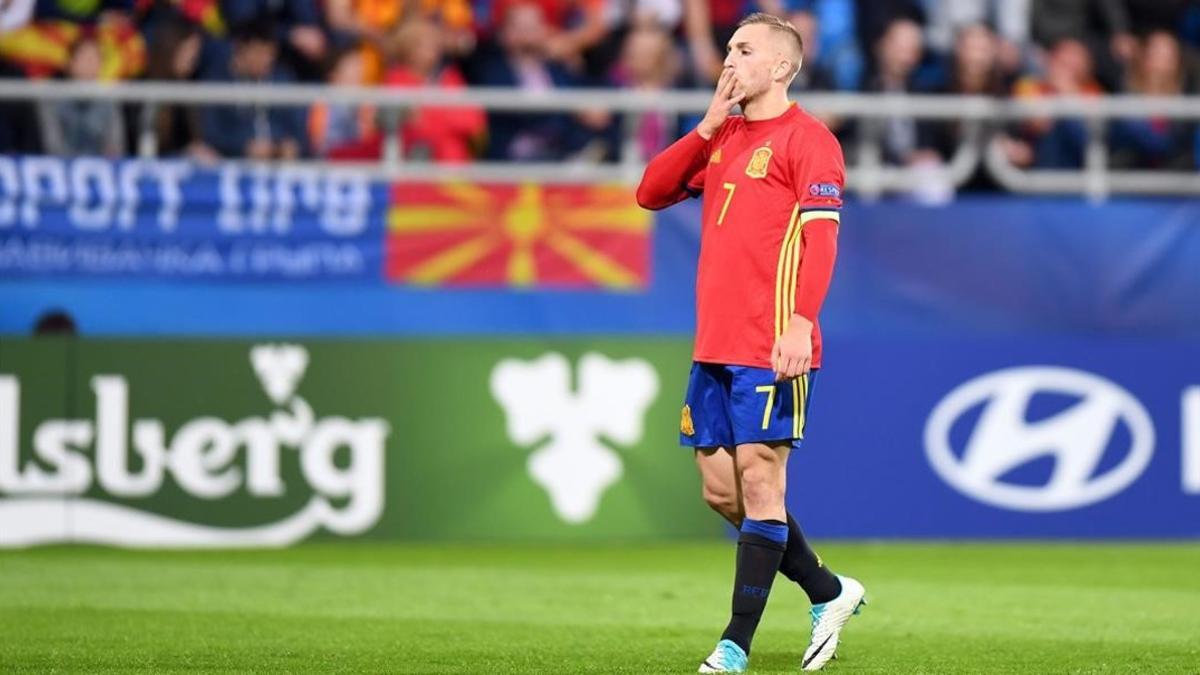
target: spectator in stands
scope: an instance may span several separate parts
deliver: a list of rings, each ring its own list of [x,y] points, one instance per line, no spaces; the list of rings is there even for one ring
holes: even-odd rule
[[[746,15],[754,11],[760,11],[777,16],[786,17],[795,0],[683,0],[685,33],[694,76],[697,82],[705,86],[716,82],[722,70],[728,41],[736,30],[738,22]]]
[[[363,52],[354,45],[333,48],[327,65],[326,81],[334,89],[328,97],[318,102],[310,109],[308,118],[309,140],[314,153],[328,159],[376,159],[380,156],[381,138],[376,122],[376,109],[372,106],[337,103],[336,88],[361,86],[365,84],[365,58]]]
[[[631,30],[624,43],[620,61],[614,77],[614,84],[626,88],[649,93],[664,91],[673,88],[677,82],[681,69],[680,61],[670,36],[663,28],[653,23],[649,23]],[[648,111],[637,115],[634,125],[634,131],[639,159],[647,161],[673,142],[680,134],[675,116],[658,111]]]
[[[900,17],[891,21],[875,46],[872,74],[864,87],[866,91],[897,94],[916,92],[916,74],[923,57],[923,33],[920,25],[910,18]],[[892,117],[883,122],[882,137],[884,158],[888,163],[906,165],[912,161],[918,142],[916,121],[910,117]]]
[[[511,4],[502,14],[498,34],[500,53],[493,57],[483,59],[478,83],[487,86],[514,87],[531,93],[576,86],[579,81],[564,66],[550,59],[548,46],[553,29],[546,23],[541,5],[533,3]],[[488,116],[489,140],[486,156],[491,159],[506,159],[526,161],[549,161],[563,158],[579,150],[590,140],[589,136],[571,116],[560,113],[533,114],[490,112]]]
[[[462,56],[474,49],[473,11],[469,0],[420,0],[416,2],[400,2],[396,0],[324,0],[325,17],[336,44],[363,44],[365,81],[370,83],[379,82],[383,79],[385,42],[395,29],[408,19],[421,18],[439,23],[443,31],[444,47],[456,56]]]
[[[270,108],[258,105],[210,106],[202,110],[200,115],[203,140],[221,155],[228,157],[243,157],[260,160],[296,158],[304,154],[306,118],[303,110],[293,107]],[[295,78],[277,59],[278,51],[275,26],[268,20],[258,19],[246,25],[235,27],[231,41],[217,46],[223,58],[214,58],[204,71],[203,79],[213,82],[292,82]]]
[[[879,43],[897,20],[904,19],[914,23],[923,30],[926,19],[924,8],[925,0],[854,0],[858,44],[862,45],[865,51],[870,51],[871,47]]]
[[[483,147],[487,132],[487,118],[483,109],[472,107],[424,107],[412,110],[403,118],[400,128],[401,141],[405,157],[442,162],[466,162],[476,156]],[[385,81],[388,86],[401,87],[433,86],[448,89],[461,89],[467,84],[458,67],[444,59],[442,30],[439,24],[423,18],[407,20],[392,36],[389,51],[394,54],[395,64],[388,70]]]
[[[1049,51],[1064,40],[1077,40],[1090,50],[1093,76],[1115,85],[1122,67],[1135,55],[1136,41],[1131,31],[1131,23],[1124,0],[1037,0],[1036,11],[1031,11],[1031,37],[1036,44]]]
[[[980,23],[960,27],[956,38],[947,83],[938,91],[945,94],[1002,97],[1008,93],[1001,56],[1003,41],[987,25]],[[955,154],[962,143],[976,142],[969,135],[973,128],[978,128],[979,123],[961,120],[927,120],[918,124],[918,149],[913,163],[929,166],[941,166]],[[993,190],[998,187],[983,166],[979,165],[964,187],[969,190]]]
[[[925,4],[928,17],[927,42],[932,50],[944,54],[958,51],[961,47],[961,39],[964,31],[971,30],[977,33],[972,39],[975,53],[981,53],[982,44],[976,26],[986,27],[994,36],[997,62],[1003,75],[1014,79],[1028,59],[1024,51],[1030,36],[1030,14],[1032,0],[930,0]]]
[[[91,155],[118,157],[126,153],[124,120],[118,105],[110,101],[90,100],[42,101],[37,107],[43,150],[49,154],[62,156]],[[93,82],[99,79],[101,70],[100,46],[94,38],[86,36],[74,44],[70,53],[66,74],[72,81]]]
[[[205,43],[200,26],[172,10],[159,16],[153,24],[149,36],[149,57],[145,78],[149,80],[183,82],[198,79],[201,53]],[[164,104],[157,106],[154,112],[153,126],[158,154],[164,156],[188,154],[204,161],[217,160],[217,154],[201,141],[200,119],[198,110],[193,106]]]
[[[1193,141],[1195,125],[1163,117],[1149,117],[1137,119],[1123,118],[1113,120],[1111,128],[1112,147],[1111,164],[1117,168],[1162,168],[1179,170],[1192,168]],[[1179,40],[1170,32],[1156,31],[1142,40],[1126,82],[1125,93],[1150,96],[1178,96],[1184,93],[1185,85],[1182,55]]]
[[[321,14],[316,0],[222,0],[221,5],[222,14],[229,26],[241,26],[256,22],[269,23],[276,28],[276,41],[282,48],[281,54],[294,72],[305,79],[318,79],[328,54],[329,44],[322,25]]]
[[[820,59],[820,34],[817,19],[814,13],[808,10],[802,10],[790,14],[789,19],[801,35],[804,47],[802,66],[791,85],[791,89],[802,91],[827,91],[835,88],[833,77]]]
[[[1030,120],[1022,126],[1018,138],[1008,140],[1005,149],[1010,161],[1019,166],[1034,165],[1041,168],[1077,168],[1082,166],[1088,132],[1083,121],[1076,119],[1062,119],[1046,118]],[[1028,77],[1018,80],[1013,93],[1018,97],[1033,97],[1055,95],[1084,96],[1098,96],[1103,92],[1095,78],[1090,51],[1080,40],[1063,39],[1053,46],[1048,57],[1045,78]]]
[[[951,63],[948,69],[949,75],[945,84],[938,92],[946,94],[1005,97],[1011,89],[1005,78],[1002,62],[1002,40],[986,24],[970,24],[959,29],[954,46]]]
[[[562,64],[578,73],[583,73],[585,65],[584,59],[586,53],[599,45],[608,35],[609,27],[605,16],[606,0],[495,0],[492,4],[492,15],[496,26],[504,26],[507,15],[517,8],[530,5],[539,7],[543,22],[550,28],[545,35],[544,56],[548,59]]]
[[[605,15],[608,27],[607,37],[584,54],[586,76],[590,81],[610,84],[614,71],[620,69],[624,51],[629,35],[643,28],[664,30],[673,35],[682,18],[682,0],[613,0],[608,2]]]

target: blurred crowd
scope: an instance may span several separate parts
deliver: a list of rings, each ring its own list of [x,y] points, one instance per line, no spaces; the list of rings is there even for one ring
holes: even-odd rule
[[[240,106],[161,106],[148,113],[136,106],[84,101],[0,104],[0,152],[122,156],[134,152],[142,124],[152,123],[159,155],[185,155],[206,161],[222,157],[366,159],[380,157],[387,130],[397,125],[404,157],[452,163],[479,158],[524,161],[614,161],[621,149],[625,119],[605,109],[563,114],[492,113],[475,108],[420,108],[392,118],[368,107],[338,103],[335,87],[347,85],[471,87],[512,87],[527,91],[608,86],[653,91],[711,87],[720,72],[726,43],[741,16],[756,10],[790,18],[804,37],[806,56],[795,90],[981,94],[1000,97],[1101,96],[1111,93],[1179,95],[1196,91],[1195,53],[1200,45],[1200,0],[0,0],[0,77],[198,82],[327,82],[331,95],[307,108]],[[1116,121],[1107,128],[1111,165],[1124,168],[1195,169],[1200,148],[1196,125],[1150,116]],[[826,119],[852,155],[858,134],[876,133],[886,162],[895,166],[944,163],[968,130],[964,123],[890,119],[869,130],[850,120]],[[1002,150],[1020,167],[1067,168],[1082,166],[1088,131],[1079,119],[1039,119],[1004,126]],[[630,121],[639,154],[648,159],[695,121],[647,112]]]

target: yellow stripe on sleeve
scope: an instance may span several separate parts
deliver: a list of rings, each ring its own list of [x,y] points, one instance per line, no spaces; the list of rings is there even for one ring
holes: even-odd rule
[[[793,210],[781,247],[777,267],[777,272],[775,290],[775,336],[781,335],[787,315],[783,314],[786,308],[786,291],[791,259],[792,243],[798,234],[800,227],[798,218],[799,210],[798,202]]]

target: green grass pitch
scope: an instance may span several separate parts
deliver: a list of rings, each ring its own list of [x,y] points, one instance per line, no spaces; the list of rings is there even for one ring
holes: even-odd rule
[[[329,543],[276,551],[218,552],[135,552],[89,548],[56,548],[0,553],[0,672],[110,672],[691,673],[712,648],[727,618],[733,543],[644,546],[450,546]],[[1200,544],[842,544],[819,547],[831,567],[859,576],[868,587],[870,605],[848,627],[830,673],[1200,673]],[[795,672],[807,639],[807,604],[800,590],[779,576],[752,654],[751,673]]]

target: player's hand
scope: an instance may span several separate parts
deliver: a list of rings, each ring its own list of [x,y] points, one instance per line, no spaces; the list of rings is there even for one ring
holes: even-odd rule
[[[771,362],[777,381],[793,379],[810,371],[812,356],[812,322],[798,314],[793,314],[785,331],[776,339],[772,352]]]
[[[745,96],[745,92],[741,89],[731,68],[725,68],[719,77],[713,98],[705,115],[697,127],[697,131],[704,139],[709,140],[718,131],[733,109]]]

